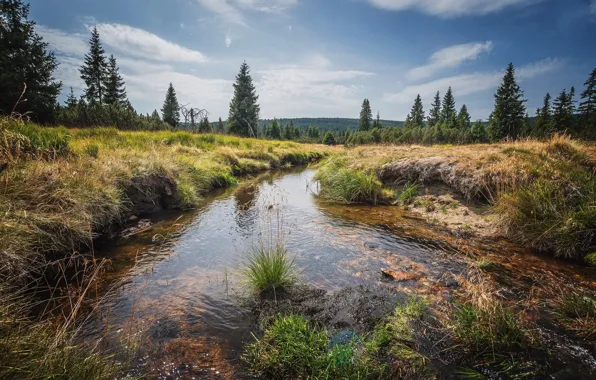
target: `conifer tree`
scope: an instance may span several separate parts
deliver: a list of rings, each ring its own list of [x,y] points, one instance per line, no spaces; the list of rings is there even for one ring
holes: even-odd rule
[[[451,87],[449,87],[443,99],[441,113],[440,121],[444,123],[452,123],[455,121],[457,112],[455,106],[455,100],[452,91]]]
[[[54,54],[47,50],[48,45],[35,31],[35,22],[28,20],[30,7],[21,0],[0,0],[0,114],[9,114],[13,111],[22,114],[28,113],[31,118],[40,122],[49,122],[53,120],[57,97],[61,88],[61,83],[56,81],[53,76],[58,64]],[[23,95],[24,85],[26,85],[26,90]]]
[[[424,127],[425,115],[422,102],[420,95],[417,95],[408,118],[409,122],[409,126],[412,127],[419,128]]]
[[[155,109],[152,114],[151,117],[154,121],[161,121],[161,118],[157,110]]]
[[[495,107],[491,117],[491,122],[489,126],[489,132],[490,138],[497,140],[507,137],[514,139],[518,137],[523,128],[526,111],[524,96],[523,92],[515,80],[515,70],[512,63],[510,63],[503,78],[502,82],[495,94]]]
[[[200,121],[198,125],[198,132],[201,133],[211,133],[212,131],[211,125],[209,121],[208,116],[204,116]]]
[[[575,89],[572,86],[569,93],[567,93],[565,88],[554,101],[553,108],[554,108],[553,115],[553,130],[557,132],[568,132],[572,131],[573,127],[575,109],[574,104]]]
[[[94,27],[89,43],[90,47],[89,53],[85,55],[84,63],[80,69],[79,69],[81,76],[87,87],[84,92],[88,103],[97,103],[102,104],[104,99],[105,91],[105,86],[107,74],[107,66],[105,52],[101,44],[99,33],[96,27]]]
[[[106,79],[105,84],[105,91],[104,102],[105,104],[125,106],[126,105],[127,99],[126,90],[124,85],[124,81],[119,73],[119,69],[117,65],[115,57],[111,55],[108,62],[107,69]]]
[[[382,125],[380,119],[380,114],[378,111],[375,122],[374,123],[374,128],[381,129],[382,127]]]
[[[534,123],[531,134],[535,137],[545,137],[549,135],[552,131],[552,124],[551,97],[550,93],[547,93],[544,98],[543,102],[543,106],[537,110],[537,114]]]
[[[360,115],[359,122],[359,126],[358,130],[361,131],[367,131],[371,129],[373,118],[372,112],[369,100],[368,99],[364,99],[361,110]]]
[[[279,122],[275,117],[274,120],[272,122],[270,129],[269,137],[273,139],[281,139],[281,128]]]
[[[584,134],[587,134],[592,137],[596,137],[596,67],[591,73],[588,79],[584,84],[586,88],[581,94],[581,99],[578,109],[584,129]]]
[[[432,103],[428,118],[428,126],[432,128],[433,127],[438,123],[441,121],[441,102],[440,93],[438,90],[435,96],[434,101],[433,103]]]
[[[223,134],[225,131],[225,127],[222,121],[221,117],[220,116],[218,121],[217,128],[217,133]]]
[[[180,121],[180,107],[178,102],[176,93],[171,82],[167,91],[163,107],[162,108],[162,117],[163,121],[167,123],[173,127],[177,127]]]
[[[67,108],[70,109],[74,109],[78,104],[77,98],[75,97],[74,92],[72,87],[70,87],[70,92],[65,102]]]
[[[228,131],[233,134],[241,136],[252,136],[257,137],[257,129],[259,125],[259,119],[260,107],[258,103],[258,96],[254,87],[248,64],[244,61],[241,66],[234,85],[234,95],[230,104],[228,121]]]
[[[458,129],[463,130],[469,130],[471,127],[471,118],[467,109],[467,106],[464,104],[461,108],[460,112],[458,113],[457,124]]]
[[[487,134],[486,130],[485,125],[481,120],[478,120],[472,125],[471,129],[471,133],[472,137],[476,143],[481,143],[486,141],[487,139]]]
[[[329,131],[327,131],[323,139],[322,143],[326,145],[334,145],[336,144],[336,140],[333,133]]]

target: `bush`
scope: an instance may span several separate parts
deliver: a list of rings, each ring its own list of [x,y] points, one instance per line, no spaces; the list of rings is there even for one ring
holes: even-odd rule
[[[335,145],[336,143],[333,133],[329,132],[327,132],[324,137],[322,143],[326,145]]]

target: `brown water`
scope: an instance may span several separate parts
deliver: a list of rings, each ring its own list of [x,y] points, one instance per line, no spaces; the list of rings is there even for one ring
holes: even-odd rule
[[[162,215],[155,219],[151,229],[133,236],[114,240],[97,247],[96,255],[112,259],[111,270],[105,273],[106,287],[111,289],[103,298],[100,314],[86,322],[81,332],[81,338],[116,349],[133,341],[139,343],[139,355],[132,365],[156,378],[238,378],[247,375],[240,357],[243,344],[250,339],[254,327],[250,311],[242,300],[248,290],[240,272],[247,253],[263,234],[268,235],[273,216],[273,230],[281,222],[288,249],[295,258],[301,281],[331,292],[358,284],[397,288],[411,292],[440,294],[448,291],[447,275],[465,273],[471,257],[483,251],[508,269],[515,268],[505,281],[510,286],[525,287],[529,292],[537,278],[549,275],[594,286],[594,272],[571,265],[534,256],[507,243],[480,241],[455,237],[432,228],[421,221],[403,214],[398,207],[341,206],[328,204],[316,199],[316,184],[312,183],[314,170],[264,175],[230,190],[211,196],[202,207],[190,213]],[[415,273],[418,279],[400,282],[387,282],[380,273],[382,269]]]

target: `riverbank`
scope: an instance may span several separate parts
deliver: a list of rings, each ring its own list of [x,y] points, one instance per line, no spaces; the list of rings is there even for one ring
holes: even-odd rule
[[[347,150],[323,166],[318,176],[322,187],[322,195],[332,200],[345,202],[400,203],[424,216],[428,221],[460,232],[480,233],[486,236],[504,236],[527,247],[543,251],[558,257],[581,259],[596,249],[596,148],[561,136],[556,136],[547,142],[525,141],[498,144],[461,146],[366,146]]]
[[[4,119],[1,123],[0,157],[2,161],[0,209],[5,210],[0,217],[3,232],[0,238],[0,270],[6,273],[23,275],[43,264],[46,253],[63,255],[90,248],[94,237],[117,228],[131,217],[140,217],[162,209],[195,207],[201,203],[201,196],[216,188],[226,187],[236,184],[239,177],[277,168],[308,164],[322,158],[331,149],[324,146],[306,145],[288,142],[256,140],[217,135],[195,135],[184,132],[124,132],[108,128],[79,129],[45,128]]]

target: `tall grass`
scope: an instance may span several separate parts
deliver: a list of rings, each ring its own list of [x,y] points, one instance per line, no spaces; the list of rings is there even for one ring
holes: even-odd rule
[[[346,167],[346,162],[339,158],[332,158],[320,168],[316,175],[315,179],[319,181],[321,188],[320,196],[335,202],[348,203],[371,203],[375,204],[383,198],[383,188],[381,183],[373,173],[367,173],[363,171]]]
[[[244,273],[248,281],[254,288],[257,292],[262,293],[270,291],[275,295],[279,290],[292,285],[296,279],[294,260],[289,257],[286,247],[281,244],[276,244],[272,247],[267,247],[263,245],[255,246],[249,255]]]

